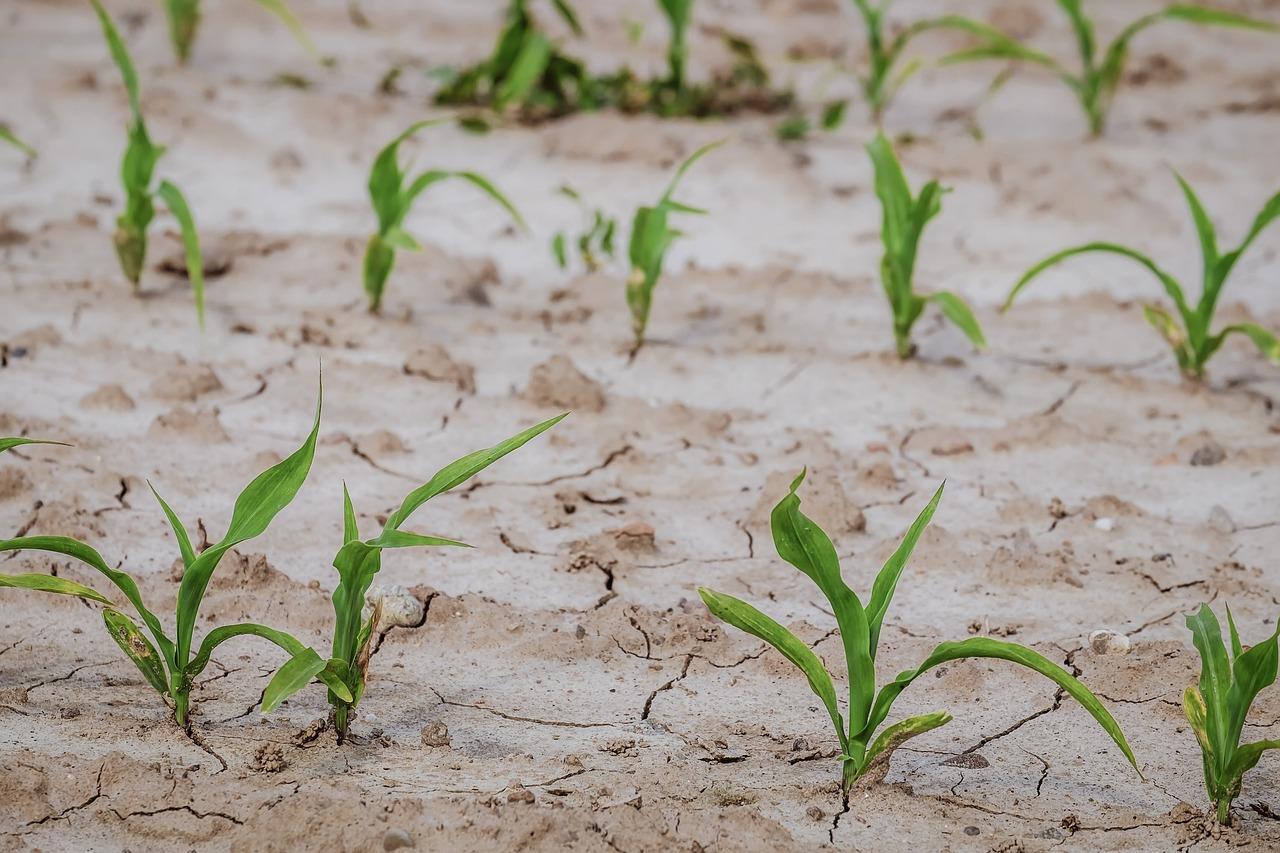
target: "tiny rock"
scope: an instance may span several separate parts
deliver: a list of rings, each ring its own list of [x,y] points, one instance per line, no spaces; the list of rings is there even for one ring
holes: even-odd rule
[[[1235,532],[1236,528],[1235,522],[1225,508],[1219,505],[1214,505],[1211,509],[1209,514],[1208,521],[1209,526],[1214,530],[1225,535]]]
[[[820,808],[816,806],[810,806],[806,811],[806,815],[812,820],[816,822],[821,821],[826,817],[825,812]]]
[[[412,837],[407,831],[397,828],[392,828],[385,832],[383,838],[383,847],[384,851],[392,851],[407,848],[415,848],[415,843]]]
[[[1114,519],[1107,517],[1100,517],[1095,520],[1094,524],[1095,528],[1101,531],[1108,532],[1114,529],[1115,524]]]
[[[404,361],[403,370],[407,375],[422,377],[430,381],[453,383],[459,391],[470,394],[475,392],[475,372],[473,366],[456,361],[440,344],[431,344],[412,353]]]
[[[1088,638],[1089,646],[1094,653],[1100,655],[1119,655],[1128,654],[1131,648],[1131,640],[1125,635],[1113,630],[1104,628],[1093,631]]]
[[[642,521],[633,521],[615,532],[615,539],[619,547],[628,551],[651,552],[655,549],[655,531],[651,525]]]
[[[535,802],[536,798],[533,792],[524,787],[521,783],[516,782],[509,787],[506,801],[514,803],[518,802],[530,804]]]
[[[1191,466],[1216,466],[1226,459],[1226,453],[1223,447],[1215,441],[1210,440],[1195,450],[1191,457],[1190,462]]]
[[[373,587],[366,595],[366,605],[361,618],[367,619],[371,616],[374,607],[381,603],[381,615],[376,629],[381,632],[394,627],[419,627],[425,618],[425,606],[405,588],[399,585]]]
[[[421,740],[424,746],[431,747],[450,747],[451,741],[447,726],[443,721],[432,721],[421,729]]]
[[[566,356],[556,355],[531,370],[525,394],[527,398],[541,405],[583,412],[599,412],[605,407],[605,396],[603,388],[600,384],[586,375]]]

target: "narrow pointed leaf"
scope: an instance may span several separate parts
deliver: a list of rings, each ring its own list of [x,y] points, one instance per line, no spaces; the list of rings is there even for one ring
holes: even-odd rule
[[[73,596],[109,606],[114,606],[113,602],[91,588],[67,579],[40,573],[29,573],[16,575],[0,575],[0,587],[32,590]]]
[[[310,684],[326,666],[326,661],[310,648],[305,648],[280,667],[267,685],[262,697],[262,713],[266,714],[272,712],[287,698]]]
[[[147,482],[160,505],[169,523],[177,541],[183,563],[184,569],[189,568],[196,556],[185,527],[170,506],[159,494],[153,485]]]
[[[874,659],[883,622],[900,577],[919,539],[931,521],[945,488],[945,480],[935,492],[931,499],[909,528],[900,545],[885,563],[876,577],[866,611],[869,630],[871,655]]]
[[[203,265],[198,234],[193,217],[182,193],[176,186],[167,181],[161,181],[157,193],[178,221],[184,246],[186,267],[195,302],[199,327],[203,330],[205,323],[205,297]]]
[[[1186,617],[1186,623],[1192,634],[1193,642],[1201,657],[1201,673],[1199,681],[1199,690],[1207,710],[1207,730],[1216,755],[1223,756],[1228,755],[1235,742],[1228,743],[1227,732],[1228,711],[1227,698],[1232,678],[1226,650],[1223,642],[1220,624],[1212,610],[1206,605],[1201,605],[1197,613]]]
[[[0,437],[0,454],[15,447],[30,445],[52,445],[69,447],[73,445],[62,442],[49,440],[36,439],[17,437]]]
[[[977,320],[966,303],[959,297],[947,291],[939,291],[928,295],[928,300],[938,305],[946,317],[963,332],[975,346],[980,349],[986,347],[986,341],[980,326]]]
[[[103,611],[104,622],[109,633],[123,651],[135,664],[151,686],[164,696],[169,696],[170,690],[162,659],[151,643],[141,632],[134,622],[123,614],[113,609],[109,608]]]
[[[876,738],[868,749],[864,761],[864,768],[870,768],[878,762],[887,762],[893,751],[909,739],[940,727],[950,722],[953,718],[948,712],[942,711],[907,718],[885,728]]]

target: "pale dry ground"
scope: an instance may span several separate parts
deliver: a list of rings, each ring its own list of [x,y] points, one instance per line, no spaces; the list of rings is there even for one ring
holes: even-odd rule
[[[8,591],[0,595],[0,849],[378,849],[404,832],[420,849],[657,850],[890,849],[971,850],[1269,848],[1280,843],[1280,760],[1264,758],[1238,801],[1239,828],[1205,838],[1198,754],[1178,704],[1197,667],[1181,615],[1204,600],[1230,604],[1249,640],[1275,628],[1280,540],[1280,373],[1239,342],[1225,347],[1205,388],[1186,385],[1137,307],[1159,291],[1137,266],[1085,258],[1044,279],[1009,316],[994,310],[1018,272],[1047,252],[1095,236],[1133,242],[1193,282],[1199,264],[1192,230],[1167,164],[1193,180],[1231,245],[1280,180],[1277,44],[1255,35],[1158,28],[1136,42],[1134,61],[1151,81],[1121,91],[1106,140],[1084,143],[1082,119],[1066,91],[1041,74],[1021,74],[979,115],[987,139],[976,142],[955,110],[979,97],[995,68],[928,72],[905,89],[887,121],[918,140],[902,154],[914,182],[935,174],[954,187],[922,248],[919,283],[970,297],[992,341],[981,356],[932,316],[919,325],[920,359],[897,361],[877,279],[879,214],[862,145],[871,134],[860,107],[842,132],[783,148],[762,118],[704,125],[600,115],[477,137],[438,127],[407,148],[420,166],[472,167],[494,178],[523,208],[533,232],[519,235],[466,186],[433,189],[408,223],[430,248],[399,259],[382,319],[363,312],[357,268],[371,218],[362,186],[368,161],[387,138],[429,110],[424,67],[485,54],[501,3],[366,2],[373,30],[354,29],[341,2],[298,2],[298,12],[337,68],[318,69],[253,2],[210,2],[192,66],[173,67],[156,3],[111,1],[138,59],[153,137],[172,146],[159,171],[187,190],[211,261],[230,265],[209,283],[209,331],[197,336],[184,280],[157,267],[179,257],[172,221],[161,215],[142,299],[121,282],[111,247],[123,96],[85,3],[13,0],[0,12],[0,116],[42,150],[34,165],[0,151],[3,209],[0,432],[68,439],[75,449],[25,449],[0,459],[0,530],[79,535],[138,575],[146,597],[171,613],[176,549],[145,484],[151,480],[189,523],[220,536],[238,488],[304,438],[323,360],[326,393],[322,441],[308,485],[267,534],[224,561],[203,611],[208,625],[247,618],[286,628],[324,648],[345,479],[366,531],[441,464],[569,407],[576,413],[551,433],[430,506],[412,526],[475,543],[476,550],[389,555],[380,583],[405,585],[428,604],[424,624],[384,635],[352,744],[298,736],[326,707],[313,687],[264,720],[255,704],[280,655],[255,639],[221,647],[196,696],[205,752],[168,724],[164,708],[81,603]],[[802,678],[772,650],[712,622],[694,593],[701,583],[750,599],[798,632],[838,671],[842,657],[818,591],[772,553],[766,513],[807,464],[806,507],[833,535],[859,592],[943,477],[948,493],[898,592],[880,659],[882,678],[919,661],[936,642],[978,632],[1011,637],[1070,665],[1111,703],[1150,781],[1143,784],[1088,716],[1038,678],[998,662],[955,664],[903,694],[896,715],[950,709],[956,721],[897,752],[885,784],[857,791],[843,815],[831,732]],[[690,223],[656,299],[651,344],[629,365],[620,270],[579,277],[556,271],[547,248],[552,233],[579,220],[554,187],[567,181],[618,215],[655,196],[673,163],[699,143],[732,133],[735,141],[690,174],[685,199],[714,213]],[[758,37],[767,57],[814,99],[822,64],[785,65],[787,50],[838,55],[857,31],[843,2],[702,2],[697,17]],[[611,51],[654,70],[663,32],[646,1],[587,10],[593,64],[609,68]],[[1223,310],[1280,328],[1280,233],[1272,232],[1238,268]],[[1051,3],[958,1],[947,6],[1029,31],[1037,44],[1067,56],[1070,34]],[[97,584],[88,570],[25,553],[0,560],[3,572],[48,570]],[[1280,690],[1259,701],[1247,737],[1280,735]],[[1130,655],[1095,655],[1085,638],[1102,626],[1130,635]],[[1151,3],[1098,3],[1108,34]],[[399,98],[372,94],[394,62],[409,62]],[[627,14],[649,21],[643,45],[629,48],[617,22]],[[452,746],[425,747],[419,732],[445,722]],[[1217,466],[1188,464],[1212,440],[1226,451]],[[310,79],[305,92],[273,82],[284,71]],[[1280,21],[1280,7],[1264,2],[1236,6]],[[718,57],[712,37],[698,33],[694,55]],[[933,6],[903,1],[903,20]]]

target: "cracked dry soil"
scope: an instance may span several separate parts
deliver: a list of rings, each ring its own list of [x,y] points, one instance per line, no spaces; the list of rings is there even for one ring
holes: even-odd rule
[[[353,29],[342,3],[294,5],[336,68],[312,67],[255,4],[209,1],[193,65],[174,68],[156,4],[122,0],[154,137],[171,145],[161,170],[184,186],[219,274],[209,280],[209,331],[196,336],[185,281],[161,268],[180,255],[172,224],[161,218],[140,299],[119,278],[110,244],[123,97],[90,15],[75,2],[15,2],[3,11],[4,118],[42,149],[33,166],[2,159],[0,433],[59,437],[75,448],[25,448],[0,459],[0,531],[77,535],[135,574],[158,612],[172,612],[177,552],[145,485],[152,480],[199,536],[218,537],[240,486],[304,435],[322,359],[327,393],[321,444],[308,485],[267,534],[226,559],[211,587],[201,628],[250,617],[325,648],[344,479],[368,529],[441,464],[567,407],[574,417],[420,514],[416,528],[472,542],[476,550],[388,554],[380,585],[401,584],[428,605],[423,623],[382,637],[353,741],[340,748],[323,728],[324,693],[311,687],[266,719],[256,705],[279,656],[256,639],[223,645],[194,695],[199,742],[183,737],[88,607],[71,600],[0,591],[0,850],[586,850],[1216,850],[1280,846],[1280,762],[1268,756],[1246,780],[1233,829],[1206,828],[1197,749],[1178,705],[1197,668],[1181,615],[1202,601],[1230,604],[1248,638],[1270,630],[1279,609],[1280,375],[1242,344],[1224,348],[1207,387],[1185,385],[1137,307],[1157,289],[1136,267],[1084,259],[1045,281],[1005,318],[995,308],[1022,268],[1058,247],[1103,235],[1139,246],[1193,278],[1195,242],[1166,162],[1197,184],[1231,242],[1279,179],[1274,44],[1250,35],[1157,27],[1134,44],[1135,68],[1163,59],[1186,73],[1174,83],[1152,74],[1120,92],[1108,138],[1088,143],[1069,93],[1039,74],[1020,74],[979,114],[987,139],[975,142],[954,110],[981,97],[992,68],[927,71],[905,89],[888,122],[917,138],[902,154],[914,182],[936,175],[953,187],[921,250],[921,286],[957,290],[973,302],[992,344],[978,356],[952,328],[924,321],[917,361],[892,358],[862,113],[841,132],[784,148],[759,117],[718,125],[596,115],[476,137],[440,127],[412,148],[418,163],[490,175],[524,210],[533,234],[505,231],[500,213],[462,187],[440,186],[409,221],[428,249],[400,256],[381,319],[363,312],[357,270],[368,227],[363,168],[383,141],[426,111],[427,78],[403,73],[400,97],[370,94],[394,62],[460,63],[486,53],[502,3],[368,3],[373,30]],[[993,661],[954,664],[903,694],[894,716],[949,709],[956,720],[898,750],[883,782],[841,799],[833,738],[802,678],[776,652],[712,622],[694,593],[700,583],[752,600],[799,634],[837,672],[843,669],[832,620],[815,588],[774,556],[766,516],[792,475],[809,465],[804,505],[831,534],[860,593],[941,478],[949,490],[901,585],[882,641],[881,678],[917,663],[937,641],[981,633],[1015,638],[1066,664],[1111,703],[1150,781],[1140,782],[1085,712],[1032,675]],[[567,181],[618,215],[649,198],[684,152],[729,132],[736,140],[689,175],[685,199],[714,213],[689,225],[656,299],[651,342],[630,364],[620,271],[569,276],[554,269],[546,242],[579,216],[553,189]],[[856,26],[844,2],[699,3],[699,20],[746,33],[807,93],[822,69],[782,57],[850,54]],[[1279,246],[1271,233],[1238,268],[1222,310],[1280,327]],[[657,63],[662,26],[629,47],[616,20],[653,17],[648,1],[584,8],[592,62]],[[1038,44],[1066,52],[1071,34],[1049,3],[956,1],[957,12],[1018,21]],[[85,568],[27,553],[0,558],[0,571],[48,571],[95,584]],[[1257,703],[1245,736],[1280,737],[1280,690]],[[1129,654],[1095,654],[1086,637],[1104,626],[1131,638]],[[1149,4],[1093,4],[1109,33]],[[717,60],[714,36],[697,32],[697,62]],[[1190,464],[1210,441],[1226,451],[1216,465]],[[1274,2],[1237,2],[1232,8],[1275,15]],[[277,84],[283,71],[309,78],[305,91]],[[929,5],[902,2],[904,19]]]

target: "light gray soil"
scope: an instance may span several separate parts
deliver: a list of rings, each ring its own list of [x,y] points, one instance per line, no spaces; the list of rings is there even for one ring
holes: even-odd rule
[[[407,223],[429,248],[400,256],[380,319],[363,311],[358,264],[371,221],[363,180],[376,149],[412,120],[431,114],[425,66],[473,61],[487,53],[503,2],[367,1],[372,30],[355,29],[342,2],[293,4],[335,68],[315,66],[255,2],[210,1],[192,65],[175,68],[156,2],[109,2],[137,56],[153,137],[171,146],[159,170],[187,191],[211,262],[208,332],[196,334],[174,221],[161,215],[140,299],[121,280],[111,246],[125,100],[92,15],[80,0],[13,0],[0,13],[0,117],[42,151],[33,165],[0,151],[0,433],[62,438],[75,448],[24,448],[0,457],[0,531],[78,535],[133,573],[158,612],[173,612],[177,550],[146,483],[216,540],[242,484],[305,437],[323,361],[326,409],[311,480],[268,533],[223,561],[204,606],[200,631],[243,618],[279,626],[326,649],[345,480],[367,531],[442,464],[570,407],[572,418],[425,510],[413,527],[477,547],[389,554],[379,584],[403,586],[427,606],[424,622],[383,635],[352,744],[307,728],[326,714],[324,691],[310,687],[265,719],[256,704],[280,654],[257,639],[223,645],[196,692],[198,744],[185,737],[85,604],[5,590],[0,600],[0,850],[383,850],[405,841],[435,850],[1080,850],[1273,849],[1280,844],[1280,761],[1269,755],[1246,780],[1233,829],[1206,825],[1199,755],[1179,701],[1199,670],[1182,615],[1204,601],[1230,605],[1247,641],[1273,631],[1280,593],[1280,371],[1234,340],[1215,360],[1206,386],[1187,384],[1138,307],[1162,293],[1136,264],[1086,257],[1041,280],[1006,317],[996,309],[1019,272],[1050,251],[1095,237],[1132,243],[1194,283],[1199,250],[1169,164],[1196,184],[1232,246],[1279,181],[1276,40],[1167,25],[1134,42],[1136,82],[1120,91],[1107,138],[1088,142],[1072,96],[1050,77],[1027,71],[977,114],[985,140],[967,132],[994,66],[927,71],[904,88],[886,122],[916,140],[900,150],[913,183],[936,175],[952,188],[921,249],[919,284],[970,298],[991,339],[983,355],[932,314],[918,326],[919,359],[897,360],[879,280],[878,210],[862,145],[872,134],[860,104],[840,132],[782,147],[765,118],[701,124],[602,114],[478,137],[440,126],[405,148],[420,167],[473,168],[491,177],[523,208],[532,232],[512,231],[494,206],[464,185],[433,188]],[[1086,713],[1041,678],[999,662],[954,663],[902,694],[895,716],[949,709],[956,720],[899,750],[883,784],[858,789],[843,811],[834,736],[802,677],[772,649],[712,621],[695,592],[703,584],[750,600],[799,633],[835,671],[844,669],[833,620],[815,587],[772,552],[767,511],[806,465],[805,505],[835,538],[849,583],[864,596],[880,564],[944,477],[947,493],[902,582],[882,641],[881,679],[915,664],[939,641],[981,634],[1012,638],[1070,666],[1111,705],[1148,777],[1143,783]],[[631,363],[620,268],[583,276],[556,270],[547,244],[580,213],[553,190],[566,181],[619,216],[657,195],[674,163],[700,143],[734,137],[688,176],[684,199],[713,213],[688,222],[657,295],[649,345]],[[703,0],[694,72],[720,61],[711,25],[743,31],[813,103],[849,89],[847,80],[820,92],[821,62],[787,63],[788,52],[853,59],[859,31],[849,4],[835,0]],[[593,64],[658,68],[664,31],[649,1],[580,4]],[[1271,232],[1238,267],[1221,312],[1280,328],[1280,235]],[[1066,58],[1071,34],[1053,3],[955,0],[948,7],[1020,29]],[[0,572],[50,571],[104,588],[90,569],[25,552],[0,558]],[[1245,737],[1280,737],[1280,689],[1257,703]],[[1092,3],[1108,35],[1153,3]],[[1099,627],[1127,634],[1131,653],[1097,655],[1086,640]],[[402,96],[375,95],[377,80],[400,61]],[[628,46],[619,20],[645,20],[643,43]],[[1274,1],[1231,4],[1280,21]],[[1217,465],[1190,463],[1211,442],[1225,451]],[[901,21],[928,13],[934,3],[901,2]],[[308,79],[305,91],[277,82],[284,71]],[[957,43],[942,37],[919,45],[931,55]]]

